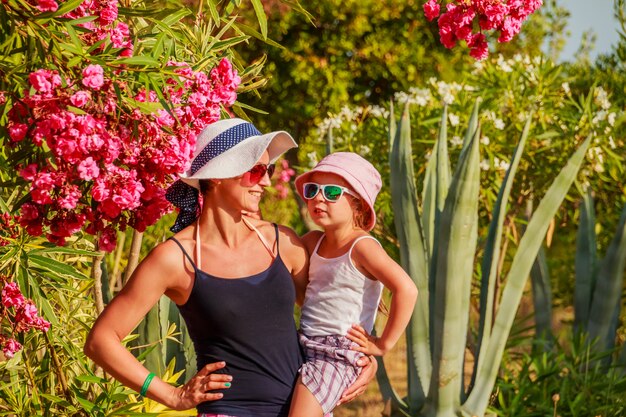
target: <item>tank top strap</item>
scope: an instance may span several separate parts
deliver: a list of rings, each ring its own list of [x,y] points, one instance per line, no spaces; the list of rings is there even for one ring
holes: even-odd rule
[[[280,256],[279,247],[279,229],[277,224],[276,223],[272,223],[274,227],[275,231],[275,235],[276,243],[275,242],[276,248],[276,257]]]
[[[317,254],[317,252],[322,241],[325,236],[325,233],[322,233],[322,234],[318,240],[314,249],[312,253],[315,254]]]
[[[199,270],[198,269],[198,268],[191,257],[190,256],[184,248],[182,244],[175,238],[174,237],[170,237],[169,240],[171,240],[175,242],[179,247],[185,256],[191,264],[195,271]]]
[[[354,240],[348,252],[348,257],[349,255],[351,258],[351,254],[354,248],[358,242],[364,239],[371,239],[373,240],[381,246],[382,246],[378,240],[372,236],[370,235],[365,235],[359,237]]]
[[[198,268],[198,269],[202,270],[201,251],[200,230],[200,219],[198,219],[196,223],[195,244],[196,257]]]
[[[243,221],[251,230],[255,231],[260,240],[263,245],[267,250],[274,260],[277,256],[272,249],[270,244],[267,241],[267,240],[257,228],[248,220],[247,220],[245,216],[241,216]],[[276,230],[277,230],[276,224],[275,226]],[[277,243],[278,245],[278,240]]]

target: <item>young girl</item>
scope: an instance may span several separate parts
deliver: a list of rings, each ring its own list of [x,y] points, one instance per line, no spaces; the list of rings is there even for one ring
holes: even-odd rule
[[[320,417],[331,412],[337,404],[343,390],[355,380],[360,371],[355,362],[364,355],[383,355],[395,345],[408,323],[417,297],[417,287],[400,266],[390,258],[377,241],[368,232],[375,226],[374,202],[381,186],[380,174],[370,163],[358,155],[350,152],[339,152],[328,155],[310,171],[295,178],[296,190],[304,200],[313,220],[323,231],[312,231],[302,238],[310,254],[309,280],[301,313],[300,342],[305,352],[305,363],[300,369],[300,376],[294,392],[290,410],[290,417]],[[384,285],[392,292],[392,300],[387,323],[380,337],[370,337]]]

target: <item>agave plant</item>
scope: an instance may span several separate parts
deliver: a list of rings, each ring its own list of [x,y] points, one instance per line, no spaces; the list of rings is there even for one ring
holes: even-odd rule
[[[499,191],[485,243],[481,267],[478,336],[469,384],[465,385],[466,351],[472,284],[478,236],[478,209],[480,182],[478,104],[471,115],[458,163],[452,175],[447,151],[447,111],[443,111],[439,136],[429,161],[420,205],[418,201],[412,158],[409,109],[406,105],[397,128],[391,111],[390,132],[391,147],[390,156],[392,202],[397,235],[400,243],[400,263],[418,286],[420,296],[407,330],[408,396],[401,399],[391,385],[381,360],[379,368],[379,384],[385,401],[391,404],[391,415],[416,416],[483,416],[488,406],[508,336],[530,271],[552,218],[561,204],[577,174],[590,141],[584,141],[555,179],[529,221],[506,276],[497,313],[492,308],[496,294],[496,277],[501,251],[502,231],[512,184],[531,126],[530,117],[526,123]]]
[[[578,331],[586,332],[590,341],[595,341],[594,347],[595,351],[604,351],[612,349],[615,344],[615,337],[621,304],[621,298],[626,260],[626,205],[624,206],[617,229],[603,259],[597,259],[596,252],[595,216],[593,206],[593,199],[590,192],[583,196],[583,203],[581,207],[581,220],[577,237],[575,303],[575,326]],[[626,353],[626,347],[622,348]]]

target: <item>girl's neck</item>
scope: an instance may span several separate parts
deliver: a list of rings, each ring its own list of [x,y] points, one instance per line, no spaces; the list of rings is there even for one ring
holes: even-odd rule
[[[363,229],[354,226],[350,224],[344,227],[329,229],[324,230],[326,244],[329,248],[333,248],[338,249],[350,242],[355,238],[366,233]]]

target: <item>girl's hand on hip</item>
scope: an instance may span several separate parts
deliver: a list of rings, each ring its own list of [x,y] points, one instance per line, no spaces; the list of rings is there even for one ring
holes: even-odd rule
[[[381,356],[384,355],[385,351],[380,344],[380,339],[367,333],[359,324],[354,324],[351,329],[348,330],[346,337],[357,345],[351,349],[369,355]]]
[[[232,376],[224,374],[218,374],[213,372],[225,367],[225,362],[216,362],[205,366],[182,387],[175,388],[174,393],[173,408],[176,410],[185,410],[193,408],[202,402],[219,400],[223,397],[223,393],[216,393],[211,391],[227,389],[231,386]]]

